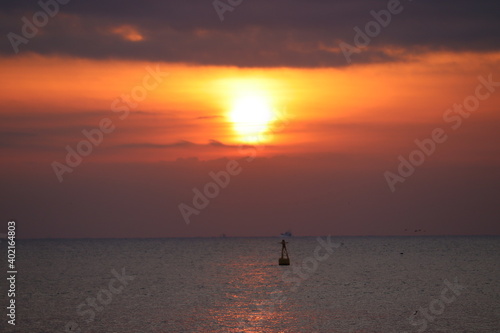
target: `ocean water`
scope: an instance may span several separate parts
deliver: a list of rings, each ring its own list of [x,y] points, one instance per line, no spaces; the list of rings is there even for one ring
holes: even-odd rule
[[[46,333],[51,332],[281,332],[399,332],[500,332],[500,237],[333,237],[320,241],[315,237],[293,237],[287,240],[291,266],[278,266],[278,260],[281,249],[280,238],[217,238],[120,240],[22,240],[17,245],[16,326],[7,325],[6,309],[0,328],[0,332]],[[7,307],[6,278],[0,281],[2,309]],[[6,243],[1,242],[1,256],[6,259]]]

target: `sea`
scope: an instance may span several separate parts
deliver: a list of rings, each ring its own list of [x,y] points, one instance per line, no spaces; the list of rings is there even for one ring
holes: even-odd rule
[[[294,237],[286,238],[290,266],[278,266],[282,246],[280,237],[244,238],[118,239],[40,240],[19,240],[16,247],[15,297],[7,297],[11,286],[5,263],[0,282],[2,317],[0,332],[44,333],[61,332],[101,333],[220,332],[267,332],[396,333],[411,332],[500,333],[500,237],[473,236],[453,237]],[[15,300],[15,325],[9,324],[8,306],[11,299]],[[0,243],[2,257],[7,262],[6,242]]]

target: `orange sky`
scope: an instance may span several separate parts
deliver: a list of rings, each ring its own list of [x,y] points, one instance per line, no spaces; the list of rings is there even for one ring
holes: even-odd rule
[[[279,116],[269,123],[265,143],[269,146],[265,153],[341,152],[355,150],[363,152],[395,154],[394,149],[400,150],[416,136],[427,135],[427,130],[443,122],[442,115],[445,110],[474,92],[478,75],[486,75],[500,63],[500,53],[437,53],[416,57],[408,62],[347,67],[342,69],[241,69],[233,67],[220,67],[190,66],[178,64],[116,61],[99,61],[31,55],[0,59],[3,86],[0,92],[0,112],[4,115],[27,115],[22,122],[3,121],[2,129],[14,131],[33,126],[48,130],[73,127],[74,131],[45,137],[39,142],[50,148],[58,148],[43,154],[51,159],[64,153],[64,146],[82,138],[79,128],[94,128],[103,117],[109,116],[116,124],[117,130],[106,138],[101,148],[135,144],[169,145],[183,140],[204,146],[211,140],[235,146],[246,142],[235,129],[230,116],[235,98],[239,93],[257,90],[267,96],[270,109]],[[130,114],[123,122],[111,108],[112,102],[122,94],[130,94],[130,90],[141,83],[149,67],[158,66],[169,75],[136,106],[130,108]],[[158,155],[158,149],[145,149],[138,155],[132,155],[134,160],[174,160],[179,157],[211,158],[237,155],[237,149],[205,149],[201,151],[173,149]],[[497,106],[500,100],[500,94],[495,94],[481,104],[480,110],[469,122],[486,122],[498,118]],[[129,153],[100,154],[97,150],[91,157],[92,161],[132,158]],[[16,158],[29,160],[31,155],[16,151]],[[29,118],[32,114],[53,115],[47,118]],[[398,133],[398,126],[409,134]],[[86,113],[84,119],[75,115]],[[396,141],[394,136],[404,138]]]
[[[131,61],[94,60],[26,54],[13,58],[1,57],[0,122],[2,158],[0,165],[9,196],[0,197],[5,206],[31,225],[22,237],[140,237],[216,235],[223,232],[233,235],[272,235],[292,227],[297,234],[405,234],[414,229],[428,230],[430,234],[495,233],[496,185],[500,163],[498,132],[500,93],[492,93],[454,132],[443,119],[444,111],[474,94],[481,75],[499,82],[500,53],[428,53],[399,62],[358,65],[341,68],[245,68]],[[193,188],[203,186],[209,179],[209,173],[225,167],[226,159],[237,158],[244,170],[201,216],[193,216],[193,227],[187,228],[178,209],[179,203],[192,201]],[[407,157],[416,147],[414,141],[428,138],[436,127],[444,128],[448,138],[413,176],[398,186],[398,194],[392,194],[384,178],[384,171],[397,172],[399,155]],[[75,149],[84,138],[82,131],[95,129],[103,119],[109,119],[114,128],[71,173],[64,174],[64,182],[59,183],[53,169],[54,161],[65,163],[67,146]],[[255,127],[265,129],[263,145],[253,153],[258,159],[251,163],[244,159],[253,149],[240,147],[254,143],[246,141],[234,114],[239,107],[246,114],[259,114],[264,118],[272,111],[271,120]],[[127,105],[118,98],[143,85],[149,72],[156,68],[168,74],[134,106],[129,106],[127,115],[112,110]],[[477,214],[483,214],[480,226],[469,223]],[[114,224],[107,224],[110,219],[127,222],[117,230]],[[149,219],[144,228],[139,222],[144,216]],[[149,76],[146,84],[155,85]],[[379,220],[374,224],[368,223],[375,217]],[[81,207],[91,207],[85,214]]]

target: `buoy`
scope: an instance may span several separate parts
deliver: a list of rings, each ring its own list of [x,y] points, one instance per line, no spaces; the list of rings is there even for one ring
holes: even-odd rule
[[[284,239],[281,241],[282,247],[281,258],[279,258],[279,265],[290,265],[290,259],[289,259],[287,250],[286,245],[288,242],[287,243]]]

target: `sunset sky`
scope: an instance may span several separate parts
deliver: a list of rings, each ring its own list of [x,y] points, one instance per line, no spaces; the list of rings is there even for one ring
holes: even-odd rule
[[[0,208],[1,220],[16,219],[20,238],[62,237],[166,237],[229,236],[274,236],[290,229],[295,235],[425,235],[500,234],[500,26],[498,1],[376,1],[270,0],[216,1],[93,1],[61,0],[23,1],[7,0],[0,3],[0,85]],[[218,186],[213,174],[224,175]]]

